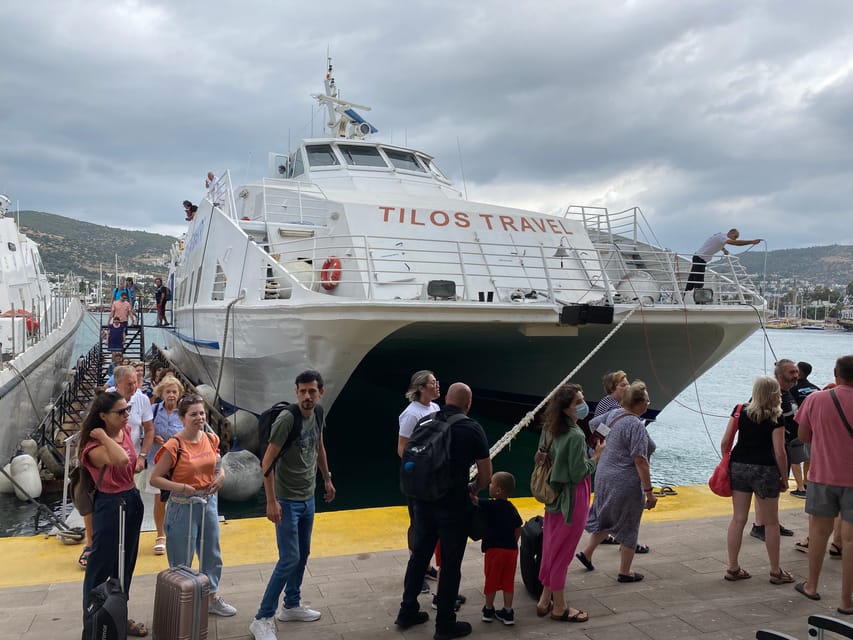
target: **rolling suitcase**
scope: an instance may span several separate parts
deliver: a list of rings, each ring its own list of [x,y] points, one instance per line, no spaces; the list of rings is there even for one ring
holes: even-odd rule
[[[210,588],[209,579],[205,574],[195,571],[189,566],[181,565],[159,572],[156,583],[152,630],[152,639],[157,640],[206,640],[208,636],[208,605]],[[206,499],[199,497],[195,497],[190,500],[190,519],[191,521],[193,504],[202,504],[201,528],[199,550],[203,550],[204,540],[204,522],[206,507]],[[191,529],[188,538],[188,558],[192,558]]]
[[[543,590],[543,586],[539,579],[543,541],[543,516],[536,516],[526,522],[522,528],[521,534],[519,560],[523,583],[528,592],[535,598],[539,598]]]
[[[118,578],[111,577],[103,583],[93,588],[90,592],[88,605],[84,613],[84,625],[82,640],[126,640],[128,615],[127,608],[127,595],[123,592],[125,555],[125,531],[126,505],[122,499],[119,508]]]

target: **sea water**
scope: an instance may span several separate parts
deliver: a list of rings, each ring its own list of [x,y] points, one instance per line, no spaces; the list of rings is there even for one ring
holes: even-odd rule
[[[821,388],[834,380],[833,371],[835,361],[839,356],[853,354],[853,333],[843,331],[787,329],[755,333],[683,392],[660,413],[656,421],[649,426],[649,432],[658,447],[651,460],[652,484],[705,484],[720,458],[720,443],[730,415],[736,405],[749,400],[753,381],[757,375],[773,375],[774,361],[783,358],[811,363],[813,370],[808,379]]]
[[[821,387],[833,380],[832,373],[836,357],[853,353],[853,333],[830,331],[791,330],[757,331],[670,403],[648,427],[658,447],[651,461],[653,485],[704,484],[719,460],[719,443],[734,405],[748,400],[754,376],[773,373],[773,363],[780,358],[809,362],[814,368],[810,380]],[[330,416],[325,441],[338,492],[335,502],[326,506],[318,496],[318,511],[404,504],[398,485],[399,461],[396,455],[396,417],[406,404],[403,395],[407,381],[357,380],[346,387]],[[512,444],[511,449],[498,455],[494,461],[495,468],[509,470],[515,474],[521,491],[526,489],[530,471],[530,463],[538,438],[533,432],[523,431]],[[0,536],[31,535],[35,530],[35,508],[10,496],[0,496]],[[264,516],[264,498],[260,492],[255,499],[240,503],[220,502],[220,509],[227,518]],[[75,349],[75,358],[86,352],[97,339],[97,316],[85,319]],[[471,415],[483,424],[491,444],[513,425],[483,418],[477,414],[477,401],[475,397]],[[164,345],[162,330],[146,329],[146,344]],[[44,501],[58,510],[58,496],[44,496]],[[598,399],[598,390],[588,389],[587,396]],[[282,386],[283,399],[290,393],[290,385]]]

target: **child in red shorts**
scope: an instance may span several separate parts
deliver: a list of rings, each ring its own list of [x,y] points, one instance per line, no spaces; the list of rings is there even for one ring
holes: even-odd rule
[[[501,471],[493,474],[489,486],[489,499],[479,499],[478,504],[485,526],[481,547],[485,555],[484,567],[485,579],[484,593],[485,605],[482,610],[482,621],[491,622],[496,619],[507,625],[514,625],[513,597],[515,577],[518,554],[518,543],[522,524],[522,520],[515,507],[508,499],[515,490],[515,479],[511,473]],[[497,591],[503,591],[503,608],[496,612],[494,604]]]

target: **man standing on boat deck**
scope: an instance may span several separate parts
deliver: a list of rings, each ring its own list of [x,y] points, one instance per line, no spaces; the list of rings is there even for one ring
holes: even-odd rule
[[[171,292],[169,288],[163,285],[162,279],[158,277],[154,280],[155,288],[154,294],[157,312],[157,320],[158,326],[164,326],[168,324],[165,313],[167,303],[171,298]]]
[[[434,502],[415,499],[413,504],[414,524],[413,552],[408,563],[404,581],[404,594],[395,624],[402,629],[425,623],[430,616],[420,609],[417,598],[421,591],[422,581],[437,541],[441,544],[442,563],[436,603],[437,609],[434,640],[448,640],[469,635],[472,629],[469,623],[456,620],[455,603],[461,578],[461,566],[469,533],[473,496],[489,484],[492,468],[486,436],[481,426],[472,419],[465,417],[450,425],[450,474],[453,484],[446,494]],[[468,415],[472,402],[471,388],[458,381],[450,386],[445,398],[445,408],[435,415],[444,421],[458,414]],[[476,462],[478,475],[475,481],[468,483],[469,467]]]
[[[793,446],[789,443],[796,441],[797,433],[797,424],[795,417],[797,403],[792,391],[798,380],[798,370],[796,365],[791,359],[781,359],[775,363],[774,376],[780,386],[782,415],[781,420],[785,429],[786,451],[790,468],[794,470],[794,475],[798,489],[803,489],[802,471],[799,464],[791,464],[792,458],[796,460],[800,458],[803,448],[802,444],[798,439]],[[765,536],[765,529],[758,504],[756,501],[755,521],[749,535],[764,542]],[[780,524],[780,536],[793,536],[794,532]],[[798,495],[792,491],[792,495]]]
[[[760,244],[761,239],[749,240],[739,240],[739,230],[732,228],[725,234],[720,232],[709,237],[695,253],[692,258],[692,265],[685,291],[685,293],[693,289],[701,289],[704,285],[704,275],[707,262],[712,259],[715,254],[721,251],[725,255],[729,255],[726,245],[743,246]]]
[[[796,417],[799,424],[798,435],[803,442],[811,444],[811,462],[805,510],[809,515],[809,538],[808,549],[809,571],[807,580],[794,586],[796,590],[811,600],[821,599],[817,589],[828,539],[832,533],[835,516],[841,514],[842,564],[841,597],[838,613],[853,616],[853,467],[850,463],[853,456],[853,354],[837,358],[834,373],[837,387],[812,393],[806,397]]]
[[[276,525],[278,559],[265,590],[259,609],[249,628],[255,640],[277,640],[274,617],[280,621],[316,621],[322,616],[320,612],[301,605],[300,598],[302,581],[309,553],[315,510],[314,500],[317,469],[324,478],[326,503],[334,500],[336,493],[329,468],[323,439],[324,421],[315,408],[323,394],[324,384],[320,372],[308,370],[296,376],[296,394],[301,422],[300,434],[285,448],[289,436],[294,428],[294,413],[287,409],[281,411],[271,427],[268,445],[263,457],[262,468],[265,471],[274,465],[274,472],[263,476],[267,518]],[[278,601],[283,590],[285,597],[280,607]]]

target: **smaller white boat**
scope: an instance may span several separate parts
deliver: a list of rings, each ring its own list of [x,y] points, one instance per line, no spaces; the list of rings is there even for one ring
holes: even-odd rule
[[[75,336],[83,316],[83,306],[70,287],[52,289],[43,265],[37,244],[19,231],[16,220],[8,215],[11,202],[7,196],[0,194],[0,461],[8,460],[20,440],[26,437],[38,426],[44,406],[54,397],[69,364]]]

